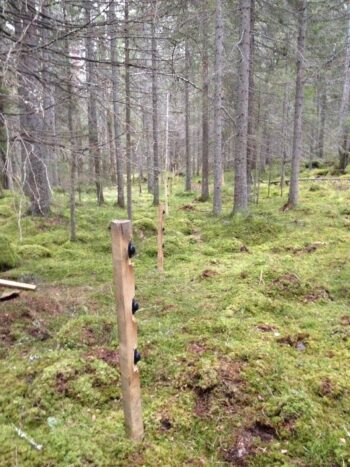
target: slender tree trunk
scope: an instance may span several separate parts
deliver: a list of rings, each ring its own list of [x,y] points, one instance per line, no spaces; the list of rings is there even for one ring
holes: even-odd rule
[[[115,145],[113,133],[113,118],[110,106],[107,106],[106,112],[107,128],[108,137],[109,159],[109,174],[112,184],[116,184],[117,180],[116,175],[116,166],[115,149]]]
[[[157,65],[157,54],[156,31],[156,8],[157,0],[153,0],[153,15],[151,27],[152,45],[152,110],[153,132],[153,205],[158,206],[159,204],[159,160],[158,123],[158,100]]]
[[[23,159],[24,189],[30,200],[31,204],[29,209],[32,215],[46,216],[50,213],[51,195],[47,167],[45,163],[45,149],[42,142],[43,128],[44,128],[40,97],[42,90],[39,86],[35,77],[36,72],[40,66],[36,51],[34,49],[37,44],[37,27],[36,25],[39,13],[36,9],[36,5],[34,0],[26,0],[26,2],[20,2],[19,7],[26,10],[22,26],[26,33],[23,40],[18,60],[19,88],[19,93],[21,104],[21,112],[23,116],[21,119],[21,130],[23,142]]]
[[[167,215],[169,214],[168,197],[168,169],[169,147],[169,114],[170,98],[169,91],[166,96],[166,126],[165,133],[164,168],[164,198],[165,214]]]
[[[117,184],[117,203],[119,207],[123,208],[125,207],[124,186],[124,166],[121,151],[121,136],[119,119],[120,117],[119,104],[118,79],[119,81],[118,67],[115,65],[118,59],[117,48],[117,41],[115,34],[114,26],[116,21],[115,10],[115,1],[113,0],[109,6],[110,38],[110,53],[112,64],[112,90],[113,112],[114,143]]]
[[[339,160],[339,167],[342,172],[344,172],[348,164],[349,160],[349,150],[347,146],[348,136],[349,130],[348,117],[349,109],[350,87],[350,15],[349,17],[346,53],[343,89],[341,104],[339,114],[338,148]]]
[[[127,186],[127,211],[129,220],[132,220],[132,190],[131,167],[132,160],[131,135],[131,115],[130,92],[130,72],[129,67],[130,57],[129,34],[129,0],[125,0],[124,18],[125,20],[125,120],[126,148],[125,152],[126,162]]]
[[[248,209],[247,172],[247,155],[248,133],[248,120],[249,116],[248,112],[249,102],[249,80],[250,58],[250,43],[251,37],[250,32],[251,20],[250,22],[251,6],[251,0],[240,0],[241,28],[240,38],[241,36],[240,49],[241,59],[239,65],[238,103],[238,118],[237,124],[238,128],[237,143],[237,149],[235,157],[235,170],[234,201],[234,213],[245,213]]]
[[[215,47],[215,91],[214,114],[215,147],[214,150],[214,184],[213,207],[213,211],[215,215],[220,215],[222,208],[221,192],[222,186],[222,177],[223,173],[222,168],[222,119],[221,115],[222,99],[222,59],[223,37],[222,14],[222,9],[221,0],[216,0],[216,24]]]
[[[323,80],[322,84],[321,85],[320,108],[319,122],[318,143],[318,157],[323,159],[324,155],[324,149],[325,127],[326,120],[327,98],[327,93],[326,80]]]
[[[299,185],[298,181],[300,164],[302,153],[302,115],[304,99],[304,84],[303,80],[305,64],[304,63],[305,41],[306,29],[306,0],[299,0],[298,5],[298,27],[297,60],[296,85],[294,119],[293,140],[291,176],[289,190],[288,207],[295,208],[298,202],[298,197]]]
[[[201,25],[202,39],[202,168],[201,201],[207,201],[209,198],[209,67],[208,44],[208,24],[207,13],[205,10]]]
[[[281,160],[280,179],[280,191],[282,197],[283,195],[284,186],[285,182],[285,169],[287,154],[286,150],[287,140],[286,142],[287,135],[288,113],[288,103],[289,99],[288,92],[288,84],[289,83],[285,82],[283,102],[282,113],[281,136],[282,134],[281,147],[281,152],[282,156]],[[288,66],[286,62],[286,75],[287,77]]]
[[[53,186],[57,186],[58,181],[57,178],[56,163],[55,158],[57,157],[56,152],[56,133],[55,108],[54,87],[49,83],[51,82],[50,73],[52,67],[50,53],[47,49],[43,49],[43,65],[42,69],[43,95],[43,106],[44,110],[43,127],[43,138],[45,142],[45,160],[50,180]],[[42,30],[42,39],[44,44],[49,42],[49,25],[45,25]],[[43,16],[49,18],[50,16],[47,6],[42,6]]]
[[[100,207],[104,203],[104,199],[101,175],[101,153],[98,140],[97,102],[96,79],[97,79],[94,60],[96,59],[93,40],[91,35],[88,31],[86,38],[86,54],[88,59],[87,64],[87,79],[89,92],[88,109],[88,124],[89,146],[89,152],[90,156],[93,160],[97,202]],[[87,24],[90,24],[91,18],[91,10],[92,4],[90,0],[85,0],[85,20]]]
[[[185,191],[191,191],[191,182],[192,176],[190,142],[190,114],[189,91],[189,76],[190,58],[188,41],[186,39],[185,46],[185,77],[187,80],[185,83],[185,152],[186,166],[185,187]]]
[[[248,106],[248,130],[247,153],[247,182],[248,196],[252,182],[252,171],[256,162],[256,154],[254,128],[254,119],[255,117],[254,112],[255,108],[254,104],[255,98],[254,67],[254,33],[255,11],[255,0],[251,0],[250,25],[250,47],[249,70],[249,90],[248,97],[249,101]]]
[[[73,71],[71,66],[69,57],[70,53],[69,46],[68,33],[64,40],[64,49],[66,57],[67,91],[67,96],[68,100],[67,105],[67,114],[70,145],[70,203],[70,241],[74,242],[77,240],[76,235],[76,184],[77,162],[76,143],[73,119],[74,119],[74,111],[75,105],[73,97]],[[67,9],[67,2],[65,0],[63,5],[64,19],[66,23]]]

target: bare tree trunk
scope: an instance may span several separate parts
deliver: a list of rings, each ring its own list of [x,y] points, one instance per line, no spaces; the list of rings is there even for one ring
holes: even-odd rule
[[[54,87],[49,83],[51,82],[50,75],[50,68],[52,68],[50,58],[50,52],[44,48],[42,53],[43,55],[42,82],[44,83],[43,90],[43,106],[44,110],[43,127],[43,136],[45,143],[45,160],[50,180],[53,186],[57,186],[58,181],[57,176],[56,163],[55,159],[57,156],[55,152],[56,150],[56,133],[55,108]],[[42,40],[44,44],[49,42],[49,24],[43,26]],[[42,10],[44,17],[49,18],[49,12],[47,6],[42,6]]]
[[[349,150],[347,146],[348,135],[349,131],[348,116],[349,109],[350,87],[350,15],[349,17],[347,43],[346,50],[346,54],[344,76],[343,90],[341,104],[339,114],[339,126],[338,143],[339,165],[340,170],[344,172],[348,164],[349,160]]]
[[[204,11],[201,25],[202,39],[202,168],[201,201],[207,201],[209,198],[209,68],[208,45],[207,12]]]
[[[96,60],[93,39],[88,31],[86,38],[86,54],[88,59],[87,64],[87,79],[89,92],[88,109],[88,123],[89,145],[89,154],[93,159],[96,190],[97,202],[100,207],[104,202],[103,190],[101,178],[101,153],[98,140],[97,106],[96,77],[96,73],[94,60]],[[85,0],[85,20],[87,24],[90,24],[91,18],[91,7],[92,5],[91,0]]]
[[[302,154],[302,115],[304,99],[304,84],[303,80],[305,64],[304,63],[305,42],[306,28],[306,0],[299,0],[298,5],[298,27],[297,60],[296,85],[294,119],[293,141],[291,174],[289,190],[288,207],[294,208],[297,206],[298,200],[299,183],[298,182],[300,162]]]
[[[168,197],[168,164],[169,142],[169,112],[170,100],[170,96],[169,91],[166,96],[166,122],[165,137],[164,160],[164,198],[165,214],[167,215],[169,214]]]
[[[67,91],[68,102],[67,105],[67,111],[68,125],[70,144],[70,199],[69,203],[70,207],[70,241],[74,242],[77,240],[76,235],[76,179],[77,167],[76,138],[73,121],[75,104],[73,98],[72,86],[73,82],[73,71],[71,66],[69,57],[70,53],[69,47],[68,34],[64,37],[64,49],[66,57]],[[65,0],[63,6],[64,19],[66,23],[67,9],[67,5]],[[66,28],[66,29],[68,33],[68,28]]]
[[[106,111],[107,129],[108,138],[109,158],[109,174],[112,184],[116,184],[117,180],[116,175],[116,168],[115,147],[115,143],[113,133],[113,118],[110,106],[107,105]]]
[[[222,184],[222,118],[221,114],[222,100],[222,59],[223,37],[222,14],[222,9],[221,0],[216,0],[216,24],[215,47],[215,90],[214,113],[215,148],[214,151],[214,184],[213,207],[213,211],[215,215],[220,215],[222,208],[221,192]]]
[[[129,36],[129,0],[125,0],[124,18],[125,20],[125,122],[126,144],[126,148],[125,152],[126,162],[127,186],[127,208],[128,216],[129,220],[132,220],[132,190],[131,167],[132,150],[131,149],[131,117],[130,94],[130,76],[129,65],[130,59]]]
[[[152,45],[152,109],[153,131],[153,205],[158,206],[159,204],[159,162],[158,145],[159,147],[158,138],[158,94],[157,71],[157,54],[156,31],[155,25],[156,19],[156,14],[157,0],[153,0],[153,15],[151,27]]]
[[[21,130],[23,142],[23,159],[24,189],[31,202],[30,211],[33,215],[46,216],[50,213],[51,193],[46,165],[45,162],[45,149],[42,142],[43,128],[43,118],[41,114],[41,105],[40,96],[43,89],[38,89],[38,85],[35,76],[36,71],[40,68],[38,58],[36,55],[35,47],[37,43],[37,29],[36,24],[39,13],[36,9],[34,0],[28,0],[25,2],[20,2],[22,8],[26,9],[26,13],[23,17],[23,22],[22,26],[26,33],[20,51],[18,62],[19,84],[19,94],[21,102],[21,111],[23,115],[21,119]]]
[[[112,91],[113,113],[114,142],[116,171],[117,181],[117,203],[119,207],[123,208],[125,207],[124,188],[124,166],[121,151],[121,139],[119,118],[120,116],[118,98],[119,100],[118,83],[118,69],[115,64],[118,58],[117,51],[117,42],[113,28],[116,20],[115,11],[115,1],[113,0],[109,6],[110,38],[110,53],[112,64]]]
[[[251,184],[252,184],[252,171],[256,162],[256,153],[254,131],[254,119],[255,117],[254,112],[255,108],[254,104],[255,96],[255,91],[254,74],[253,70],[254,66],[254,33],[255,11],[255,0],[251,0],[250,25],[250,47],[249,70],[249,90],[248,97],[249,101],[248,106],[248,130],[247,153],[247,182],[248,196],[249,196]]]
[[[280,191],[282,197],[283,195],[284,186],[285,182],[285,168],[287,156],[286,146],[287,142],[286,141],[287,136],[288,112],[288,103],[289,99],[288,92],[288,82],[285,83],[284,92],[283,103],[282,114],[281,133],[282,137],[281,144],[281,152],[282,156],[281,160],[280,179]],[[288,73],[288,66],[286,62],[286,76]]]
[[[185,83],[185,150],[186,168],[185,187],[185,191],[191,191],[191,180],[192,176],[191,163],[190,138],[190,115],[189,92],[189,76],[190,58],[188,41],[186,39],[185,46],[185,77],[187,80]]]
[[[248,211],[247,171],[247,155],[248,133],[248,127],[249,89],[250,53],[250,43],[251,37],[250,32],[251,20],[250,22],[251,6],[251,0],[240,0],[241,28],[240,38],[241,36],[240,49],[241,59],[239,65],[238,103],[238,118],[237,125],[238,129],[237,142],[237,149],[235,157],[235,168],[234,201],[234,212],[236,213]]]
[[[327,98],[327,90],[326,81],[324,78],[321,84],[320,108],[319,122],[318,143],[318,157],[323,159],[324,155],[324,149],[325,127],[326,120]]]

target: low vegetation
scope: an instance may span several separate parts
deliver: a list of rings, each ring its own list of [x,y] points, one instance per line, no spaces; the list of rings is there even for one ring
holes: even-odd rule
[[[93,195],[83,193],[78,212],[78,242],[69,242],[69,216],[67,195],[56,192],[52,217],[45,219],[16,216],[18,200],[8,191],[0,201],[0,266],[3,278],[32,281],[38,284],[38,292],[23,292],[17,299],[0,303],[0,427],[0,465],[62,466],[105,465],[253,465],[344,466],[350,463],[349,365],[350,353],[350,275],[349,246],[350,232],[350,185],[335,183],[303,184],[299,209],[282,212],[278,186],[272,186],[268,201],[266,183],[261,185],[260,205],[252,207],[251,216],[210,218],[211,204],[198,202],[198,192],[183,194],[183,182],[182,178],[174,185],[165,231],[165,272],[161,274],[156,271],[156,211],[144,186],[141,196],[135,186],[134,196],[137,298],[143,308],[138,313],[140,362],[145,430],[144,443],[134,444],[125,438],[120,397],[116,321],[112,284],[110,220],[125,217],[125,212],[115,207],[115,191],[106,192],[106,204],[97,210]],[[225,212],[230,213],[232,196],[231,180],[227,180],[224,195]],[[44,448],[38,450],[15,432],[18,427]]]

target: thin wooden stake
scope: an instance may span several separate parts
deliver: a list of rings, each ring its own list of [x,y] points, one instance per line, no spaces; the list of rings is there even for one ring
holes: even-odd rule
[[[137,324],[132,312],[132,302],[134,298],[135,288],[134,269],[128,255],[128,248],[132,235],[131,221],[113,221],[111,225],[113,266],[114,278],[114,286],[117,309],[118,330],[119,342],[119,355],[121,378],[123,405],[127,435],[132,439],[137,441],[142,440],[144,433],[141,402],[140,377],[138,369],[134,362],[135,352],[137,348]]]
[[[166,124],[165,145],[164,166],[164,190],[165,210],[165,214],[168,215],[169,214],[168,199],[168,162],[169,140],[169,103],[170,97],[169,93],[167,93],[166,102]]]
[[[164,231],[164,216],[165,212],[164,209],[164,205],[161,203],[158,208],[158,225],[157,246],[157,270],[163,272],[164,268],[164,255],[163,251]]]

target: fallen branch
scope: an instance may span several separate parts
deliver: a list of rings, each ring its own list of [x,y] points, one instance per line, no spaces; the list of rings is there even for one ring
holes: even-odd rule
[[[40,451],[43,449],[43,445],[41,444],[36,443],[31,437],[22,430],[14,425],[13,426],[16,432],[19,437],[25,440],[34,448],[39,451]]]

